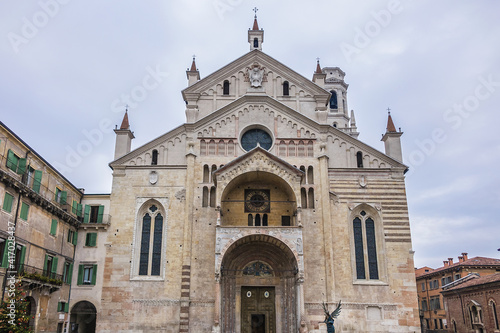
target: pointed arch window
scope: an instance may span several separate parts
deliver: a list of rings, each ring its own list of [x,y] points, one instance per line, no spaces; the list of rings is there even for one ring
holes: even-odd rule
[[[229,95],[229,81],[227,80],[226,79],[223,83],[223,95]]]
[[[144,275],[159,276],[161,269],[161,252],[163,232],[163,216],[157,206],[152,204],[142,217],[142,225],[140,246],[139,265],[139,275]]]
[[[356,279],[367,279],[366,272],[366,267],[368,267],[368,279],[373,280],[379,280],[379,275],[377,251],[375,227],[375,221],[363,210],[353,220],[354,252],[355,252],[356,274]]]
[[[288,81],[284,81],[283,84],[283,96],[289,96],[289,83]]]
[[[330,109],[338,109],[338,104],[337,95],[336,91],[332,90],[330,92],[332,96],[331,95],[330,102]]]

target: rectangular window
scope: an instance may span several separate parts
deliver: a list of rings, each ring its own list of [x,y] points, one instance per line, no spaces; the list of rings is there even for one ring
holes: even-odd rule
[[[69,309],[69,303],[63,302],[58,302],[58,305],[57,312],[63,312],[68,313]]]
[[[96,283],[97,265],[93,264],[95,265],[79,265],[78,280],[78,285],[95,285]]]
[[[35,192],[39,193],[40,191],[42,176],[42,171],[39,170],[35,170],[34,173],[33,187],[32,188]]]
[[[73,263],[69,262],[66,261],[64,266],[63,275],[63,279],[64,283],[69,284],[71,284],[72,275],[73,267]]]
[[[55,195],[55,201],[61,204],[66,204],[67,198],[67,192],[65,191],[63,191],[58,188],[56,188]]]
[[[88,206],[86,204],[85,208],[87,212],[87,207],[90,207],[89,215],[87,223],[102,223],[103,219],[104,206],[100,205],[96,205]]]
[[[30,206],[24,202],[22,202],[21,210],[20,214],[20,218],[26,221],[28,220],[28,218],[29,210]]]
[[[50,235],[56,236],[57,229],[57,225],[58,223],[56,219],[52,219],[50,233]]]
[[[8,152],[7,158],[6,167],[17,173],[19,162],[20,158],[16,155],[9,149]]]
[[[13,200],[13,196],[10,194],[6,192],[4,197],[3,206],[3,210],[10,213],[12,210]]]
[[[290,216],[282,216],[282,226],[291,226],[291,221]]]
[[[77,240],[78,232],[74,231],[70,229],[71,230],[68,230],[67,242],[74,244],[72,245],[77,245]]]
[[[95,247],[96,245],[97,233],[87,233],[86,235],[86,239],[85,246],[91,247]]]
[[[422,284],[421,282],[421,291],[425,291],[426,290],[425,286],[426,288],[425,283],[424,281]]]
[[[58,258],[47,254],[46,253],[45,258],[43,273],[44,275],[50,278],[55,278],[57,273],[57,270]]]
[[[422,300],[421,305],[422,303],[421,307],[422,311],[428,311],[428,308],[427,299],[423,299],[425,300]]]
[[[454,276],[455,280],[456,280],[460,279],[460,277],[461,279],[460,274],[455,274],[455,278]]]
[[[435,296],[437,297],[431,297],[430,300],[430,306],[431,310],[437,310],[441,309],[440,303],[440,299],[439,296]]]

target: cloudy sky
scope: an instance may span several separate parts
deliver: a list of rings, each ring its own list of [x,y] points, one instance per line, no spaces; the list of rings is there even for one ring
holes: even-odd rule
[[[0,5],[0,119],[79,187],[84,187],[87,193],[107,193],[111,187],[111,171],[107,165],[112,160],[115,138],[111,128],[120,124],[126,103],[135,137],[133,149],[185,122],[185,107],[180,92],[187,84],[185,72],[194,53],[202,78],[249,51],[246,34],[253,21],[252,9],[257,5],[259,25],[265,30],[263,51],[306,77],[311,78],[318,56],[322,66],[338,66],[346,72],[349,108],[355,110],[361,140],[383,152],[381,134],[385,132],[388,106],[397,127],[401,127],[405,163],[411,167],[407,175],[407,189],[416,266],[442,267],[442,260],[468,252],[470,256],[500,257],[500,190],[499,186],[500,144],[497,132],[500,119],[500,29],[498,22],[500,1],[443,1],[379,0],[353,1],[326,0],[310,1],[219,0],[147,1],[113,0],[102,1],[32,0],[26,1],[2,1]]]

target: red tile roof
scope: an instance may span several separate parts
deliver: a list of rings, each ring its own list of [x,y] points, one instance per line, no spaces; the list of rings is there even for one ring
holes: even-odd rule
[[[417,279],[418,278],[428,275],[431,275],[448,270],[454,271],[457,267],[484,266],[500,266],[500,259],[481,257],[476,257],[469,259],[462,262],[455,263],[432,270],[429,272],[417,275]]]

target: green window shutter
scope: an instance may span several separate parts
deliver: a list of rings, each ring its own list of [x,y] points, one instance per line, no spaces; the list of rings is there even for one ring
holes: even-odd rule
[[[17,171],[18,157],[9,149],[8,151],[7,162],[6,164],[7,168],[8,168],[15,172]]]
[[[22,202],[21,210],[20,214],[20,218],[26,221],[27,221],[28,217],[29,209],[29,205],[24,202]]]
[[[104,206],[100,205],[102,206],[99,206],[98,212],[97,223],[102,223],[103,221]]]
[[[76,230],[73,235],[73,239],[72,244],[76,246],[77,245],[78,233]]]
[[[77,207],[78,203],[74,200],[73,199],[72,208],[72,213],[76,215],[77,215]]]
[[[91,206],[87,205],[85,205],[84,216],[84,221],[82,222],[87,223],[89,223],[89,220],[90,216]]]
[[[57,308],[57,312],[63,312],[61,311],[62,307],[62,302],[58,302]]]
[[[8,193],[5,193],[3,206],[3,210],[4,210],[7,212],[11,212],[12,210],[13,196]]]
[[[22,246],[21,251],[19,263],[19,272],[22,272],[24,268],[25,255],[26,251],[26,247],[24,246]]]
[[[52,278],[56,276],[54,276],[56,274],[57,274],[58,259],[57,257],[53,257],[52,262],[51,273],[52,273],[51,275]],[[53,276],[52,274],[54,274]]]
[[[57,203],[58,195],[60,191],[57,187],[55,191],[54,201],[56,201]]]
[[[72,279],[73,267],[73,263],[70,263],[69,268],[69,272],[67,274],[67,283],[70,284],[72,283]]]
[[[82,217],[82,215],[83,205],[78,203],[77,206],[77,213],[76,213],[78,217]]]
[[[97,233],[87,233],[86,246],[95,247],[96,245]]]
[[[26,158],[20,158],[18,162],[17,173],[20,174],[24,174],[26,170],[26,166],[27,160]]]
[[[33,190],[38,193],[40,192],[41,183],[42,175],[42,171],[38,170],[35,170],[34,173],[34,179],[33,186]]]
[[[50,234],[54,236],[56,235],[57,227],[57,221],[56,219],[52,219],[51,230],[50,229]]]
[[[49,257],[47,253],[45,256],[45,258],[43,272],[46,273],[47,273],[48,259],[48,258]]]
[[[6,240],[5,243],[5,247],[0,267],[5,268],[7,267],[8,263],[8,253],[9,253],[8,249],[9,243],[12,241]]]
[[[67,200],[67,191],[63,191],[61,192],[61,196],[60,203],[62,204],[66,204]]]
[[[83,281],[84,267],[83,265],[79,265],[78,274],[77,285],[83,285]]]
[[[93,267],[92,276],[91,285],[95,285],[96,284],[97,268],[97,264],[94,264]]]
[[[69,312],[69,303],[65,303],[64,306],[64,312],[67,313]]]

